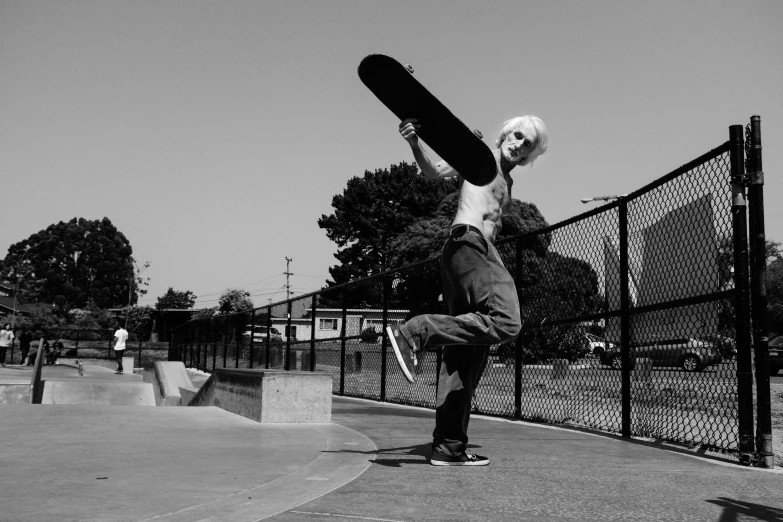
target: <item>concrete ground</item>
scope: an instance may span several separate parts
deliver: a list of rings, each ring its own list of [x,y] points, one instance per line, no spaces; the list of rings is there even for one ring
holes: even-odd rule
[[[522,423],[476,418],[471,421],[471,444],[476,452],[491,457],[491,466],[480,468],[444,468],[430,466],[427,461],[434,411],[334,397],[332,424],[302,425],[260,424],[213,407],[162,407],[79,405],[0,405],[0,492],[0,521],[151,521],[372,521],[379,522],[460,521],[685,520],[702,521],[783,520],[783,473],[747,468],[613,437]]]

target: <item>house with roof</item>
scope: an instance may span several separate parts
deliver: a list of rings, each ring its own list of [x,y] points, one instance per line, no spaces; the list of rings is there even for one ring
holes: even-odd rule
[[[14,316],[27,316],[32,315],[41,310],[49,306],[41,303],[29,303],[23,302],[16,298],[13,286],[6,283],[0,283],[0,317],[3,317],[2,321],[9,320]]]
[[[345,336],[357,336],[367,329],[372,327],[378,334],[382,333],[383,309],[347,309],[345,319]],[[281,332],[284,341],[290,334],[292,341],[310,341],[313,321],[312,309],[306,309],[300,317],[292,317],[290,322],[291,328],[289,333],[288,328],[289,320],[285,317],[271,317],[271,324]],[[343,325],[343,310],[339,308],[315,308],[315,340],[335,338],[341,336]],[[387,320],[389,325],[404,323],[410,310],[399,310],[389,310]]]

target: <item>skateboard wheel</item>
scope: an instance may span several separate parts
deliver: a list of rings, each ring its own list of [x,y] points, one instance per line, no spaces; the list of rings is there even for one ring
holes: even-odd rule
[[[405,68],[407,69],[409,73],[413,74],[414,73],[414,69],[413,69],[412,65],[408,64],[405,64]]]
[[[482,134],[478,129],[474,129],[473,132],[476,136],[483,139],[483,135]]]

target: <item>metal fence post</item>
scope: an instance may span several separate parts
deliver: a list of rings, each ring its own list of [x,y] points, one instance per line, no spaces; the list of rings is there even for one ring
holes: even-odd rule
[[[391,280],[388,274],[384,274],[382,281],[382,291],[383,295],[382,312],[381,353],[381,366],[380,401],[385,402],[386,398],[387,370],[387,359],[388,341],[386,333],[386,329],[388,326],[388,314]],[[436,387],[437,390],[437,382]]]
[[[253,309],[251,316],[251,322],[249,340],[249,368],[252,369],[253,367],[254,351],[253,353],[254,340],[255,318],[255,309]]]
[[[223,363],[222,368],[227,368],[227,333],[226,322],[227,322],[224,316],[221,321],[222,327],[223,354]]]
[[[138,367],[142,367],[141,361],[142,355],[142,342],[141,338],[139,338],[138,357]]]
[[[315,339],[316,317],[317,295],[318,294],[314,294],[312,298],[311,313],[311,329],[310,352],[310,370],[311,372],[315,371],[316,363],[315,359],[316,355],[315,350]]]
[[[756,439],[757,465],[764,468],[774,468],[774,456],[772,443],[770,380],[768,341],[766,274],[766,242],[765,231],[762,157],[760,116],[753,115],[746,131],[747,169],[749,234],[750,244],[750,281],[751,305],[756,375],[757,419]]]
[[[270,364],[270,356],[271,334],[271,324],[272,324],[271,320],[272,308],[268,306],[267,311],[267,326],[266,330],[267,334],[266,339],[266,353],[265,368],[269,370]]]
[[[741,464],[748,465],[752,463],[754,450],[753,429],[753,400],[752,393],[753,379],[751,367],[750,334],[747,225],[745,191],[743,184],[743,159],[744,155],[743,130],[741,125],[731,125],[730,130],[730,155],[732,188],[733,244],[734,266],[737,362],[739,459]]]
[[[621,319],[620,324],[621,328],[620,337],[622,366],[621,371],[621,437],[630,438],[632,433],[631,418],[631,353],[630,302],[629,279],[628,213],[628,202],[621,198],[619,206],[619,231],[620,297]]]
[[[233,329],[231,330],[233,334],[233,338],[235,345],[235,368],[239,368],[240,351],[242,347],[243,336],[238,332],[239,328],[240,320],[243,316],[238,314],[232,317],[233,323]]]
[[[522,339],[520,334],[515,341],[514,360],[514,406],[513,417],[516,419],[521,419],[522,358]],[[519,282],[522,278],[523,262],[522,255],[523,251],[523,247],[521,238],[517,238],[515,245],[515,287],[519,295]]]
[[[196,331],[197,355],[197,363],[196,365],[197,369],[202,369],[200,368],[201,362],[201,325],[200,321],[196,323],[195,329],[196,327]],[[206,363],[204,366],[204,370],[206,370]]]
[[[340,378],[339,395],[344,396],[345,374],[346,344],[346,336],[347,308],[346,289],[343,289],[342,298],[342,316],[341,339],[340,373]]]
[[[291,336],[292,314],[292,301],[289,299],[287,303],[287,312],[286,335],[286,340],[285,363],[285,370],[288,371],[290,370],[291,347]]]
[[[199,331],[200,337],[203,341],[204,351],[204,364],[203,371],[207,371],[208,366],[208,362],[209,346],[207,335],[207,328],[205,325],[205,320],[201,319],[199,322]]]
[[[212,319],[205,319],[206,325],[206,342],[211,346],[212,356],[212,372],[214,373],[216,366],[217,354],[216,343],[214,337],[213,327],[213,323]]]

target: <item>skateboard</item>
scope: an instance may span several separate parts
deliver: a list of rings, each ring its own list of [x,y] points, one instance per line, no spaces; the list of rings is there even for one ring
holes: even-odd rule
[[[391,110],[401,121],[410,118],[416,118],[421,126],[417,134],[424,142],[471,184],[482,186],[489,184],[495,177],[497,173],[496,161],[490,148],[482,141],[480,133],[472,131],[447,108],[417,80],[413,76],[412,66],[405,66],[389,56],[378,54],[371,54],[364,58],[359,65],[358,73],[361,80],[385,106]]]

